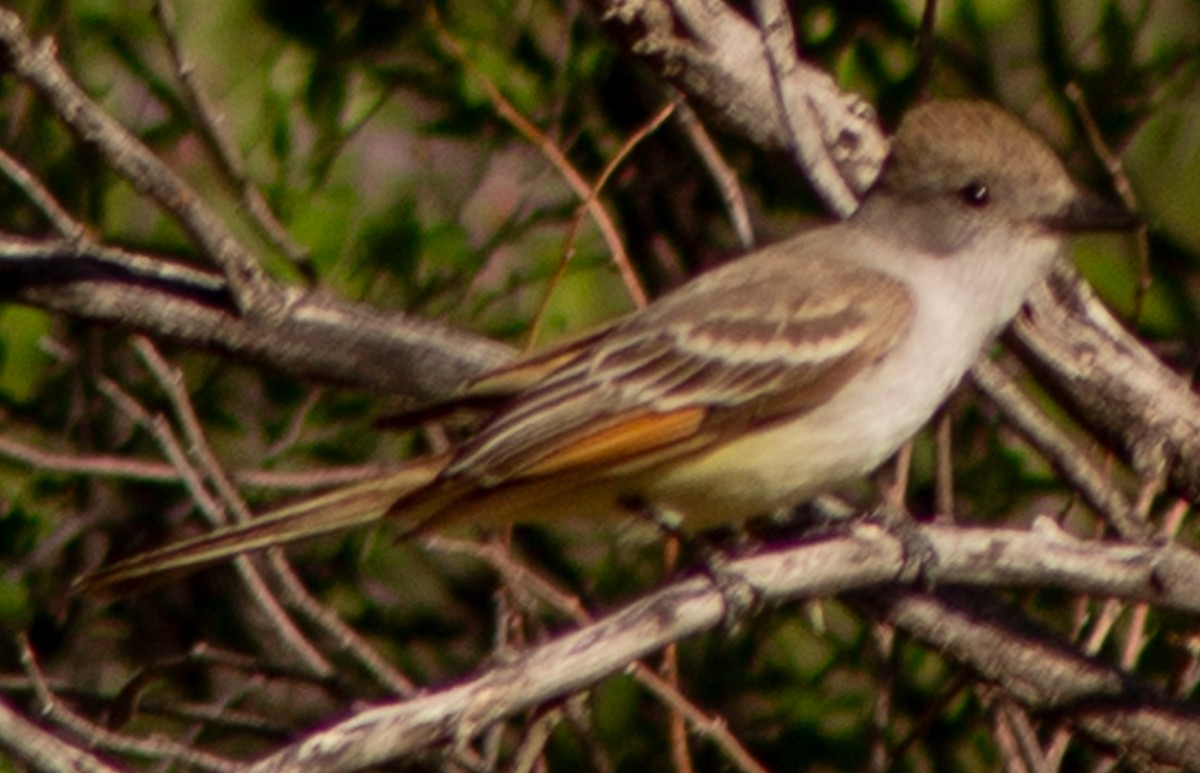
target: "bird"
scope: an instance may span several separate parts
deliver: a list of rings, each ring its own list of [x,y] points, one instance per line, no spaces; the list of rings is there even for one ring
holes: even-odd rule
[[[700,275],[612,325],[530,355],[467,383],[451,400],[492,399],[498,406],[473,435],[453,449],[414,460],[392,473],[279,508],[262,516],[119,561],[76,580],[77,593],[126,591],[249,552],[396,517],[408,535],[457,525],[556,521],[563,518],[609,518],[647,509],[670,517],[691,533],[792,506],[874,470],[925,424],[1063,254],[1072,233],[1129,230],[1141,223],[1136,214],[1077,185],[1049,144],[1016,117],[993,103],[979,100],[932,100],[914,107],[901,119],[880,174],[853,215],[752,252]]]

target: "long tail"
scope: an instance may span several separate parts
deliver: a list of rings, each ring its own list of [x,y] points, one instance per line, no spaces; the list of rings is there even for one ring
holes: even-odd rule
[[[154,550],[142,553],[80,577],[73,583],[73,592],[79,594],[119,594],[146,588],[241,554],[368,525],[382,519],[398,500],[430,484],[446,463],[442,457],[419,460],[389,475],[355,484],[274,510],[246,522],[225,527]]]

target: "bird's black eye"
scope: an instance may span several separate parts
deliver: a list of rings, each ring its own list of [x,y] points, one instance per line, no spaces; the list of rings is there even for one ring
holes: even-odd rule
[[[987,185],[979,181],[973,181],[960,189],[959,194],[964,203],[974,208],[980,208],[988,204],[990,199],[990,191]]]

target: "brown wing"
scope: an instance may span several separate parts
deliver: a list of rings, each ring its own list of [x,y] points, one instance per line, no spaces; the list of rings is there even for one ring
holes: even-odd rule
[[[910,297],[902,282],[875,271],[834,261],[817,253],[804,236],[728,265],[697,280],[591,341],[586,357],[578,353],[508,404],[459,451],[444,476],[465,478],[485,486],[597,465],[614,466],[645,456],[660,462],[672,446],[691,452],[729,432],[807,410],[837,391],[865,366],[881,357],[906,332],[912,313]]]
[[[600,340],[607,336],[619,322],[610,322],[598,328],[570,336],[547,347],[537,349],[519,356],[509,363],[488,372],[468,382],[453,399],[508,398],[528,389],[551,374],[578,359]]]
[[[436,400],[408,406],[374,421],[373,427],[395,431],[412,430],[429,421],[444,421],[464,411],[492,414],[513,397],[584,354],[595,341],[605,336],[616,323],[610,323],[600,328],[590,330],[515,358],[510,362],[465,383],[451,394]]]

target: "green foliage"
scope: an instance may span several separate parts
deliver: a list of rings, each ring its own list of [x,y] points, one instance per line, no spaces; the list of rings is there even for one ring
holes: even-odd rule
[[[444,321],[524,345],[540,314],[540,343],[613,319],[633,307],[606,240],[546,152],[504,116],[509,105],[591,182],[670,96],[650,69],[621,53],[590,10],[551,0],[524,2],[186,2],[178,0],[179,41],[247,171],[292,238],[310,251],[316,292]],[[877,107],[888,126],[920,95],[979,95],[1005,102],[1049,133],[1073,166],[1103,191],[1113,186],[1064,87],[1078,83],[1105,145],[1117,151],[1152,224],[1150,290],[1139,297],[1140,270],[1112,238],[1081,243],[1078,262],[1101,294],[1181,369],[1197,363],[1200,142],[1197,5],[1178,0],[1149,3],[962,0],[942,8],[929,82],[921,82],[919,2],[799,3],[799,37],[806,57]],[[49,471],[21,459],[0,461],[0,632],[31,630],[46,672],[81,690],[80,709],[97,720],[141,666],[168,662],[135,726],[188,736],[170,705],[192,701],[252,712],[272,727],[236,730],[216,724],[198,740],[206,749],[249,757],[292,735],[389,693],[345,651],[331,646],[336,679],[303,678],[258,636],[228,567],[114,606],[66,599],[70,578],[100,562],[196,529],[194,503],[184,485]],[[992,770],[1002,766],[986,707],[950,657],[900,637],[889,651],[876,646],[871,622],[852,605],[828,602],[821,618],[793,607],[755,615],[738,634],[705,636],[680,647],[681,689],[775,769],[866,769],[876,735],[871,716],[881,692],[893,698],[885,741],[904,745],[896,770]],[[317,597],[420,685],[442,685],[491,663],[501,640],[522,647],[569,627],[557,613],[528,611],[497,589],[497,573],[470,555],[396,546],[386,530],[323,541],[290,554]],[[169,404],[120,331],[102,331],[40,310],[0,308],[0,435],[81,459],[165,463],[160,445],[114,407],[98,384],[109,378],[154,413],[170,414]],[[261,371],[214,353],[179,352],[167,342],[162,349],[184,372],[186,387],[220,462],[234,474],[320,471],[332,466],[394,463],[446,440],[438,433],[385,434],[373,425],[394,401]],[[271,274],[300,292],[303,274],[256,226],[206,147],[147,9],[108,0],[23,7],[35,31],[55,36],[60,58],[94,98],[213,203]],[[656,292],[735,252],[725,207],[686,135],[670,121],[632,150],[600,194],[642,282]],[[196,251],[180,228],[66,133],[47,110],[7,73],[0,81],[6,148],[102,241],[197,264]],[[953,403],[956,501],[961,517],[992,523],[1062,509],[1092,528],[1095,522],[1045,462],[998,423],[991,408],[969,395]],[[661,544],[633,544],[611,524],[517,529],[518,555],[595,610],[613,609],[662,581]],[[549,769],[578,769],[604,754],[615,770],[670,766],[668,711],[627,675],[599,684],[586,699],[590,716],[558,724],[546,752]],[[768,234],[825,216],[792,167],[717,133]],[[0,187],[0,229],[44,236],[50,227],[22,193]],[[934,443],[926,436],[916,446],[911,504],[921,516],[935,512]],[[173,662],[200,642],[262,659],[261,677],[211,662],[182,668]],[[1188,623],[1164,617],[1150,625],[1149,675],[1166,681],[1173,640]],[[1071,599],[1034,593],[1013,603],[1065,630]],[[728,760],[709,740],[690,740],[701,770],[728,768]],[[259,485],[246,487],[255,506],[300,495]],[[0,649],[0,676],[18,678],[22,671],[7,641]],[[524,728],[519,719],[496,743],[509,756]],[[1080,768],[1094,766],[1100,754],[1085,748],[1067,759]]]
[[[36,394],[49,362],[49,358],[39,345],[42,338],[50,330],[50,321],[45,313],[25,308],[7,307],[0,310],[0,399],[20,403],[28,402]]]

